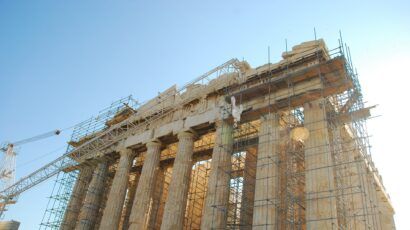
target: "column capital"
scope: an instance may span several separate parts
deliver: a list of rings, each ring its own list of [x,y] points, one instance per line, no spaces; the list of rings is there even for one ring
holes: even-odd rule
[[[160,140],[156,139],[151,139],[151,140],[145,143],[147,148],[156,147],[160,147],[162,144]]]
[[[324,98],[320,98],[318,99],[317,99],[313,101],[309,101],[304,103],[303,106],[306,109],[315,108],[320,107],[318,108],[323,108],[324,103],[325,105],[325,100]]]
[[[272,113],[268,113],[264,114],[261,116],[261,120],[265,121],[279,119],[281,115],[280,112],[274,112]]]
[[[117,229],[118,225],[120,221],[121,214],[127,189],[128,180],[128,176],[131,165],[133,161],[130,159],[132,154],[132,149],[123,148],[120,152],[120,159],[116,170],[115,175],[108,193],[107,201],[105,207],[103,211],[102,218],[100,224],[99,229]]]
[[[99,167],[99,166],[104,164],[108,164],[109,161],[106,156],[100,156],[99,158],[98,156],[96,163],[97,161],[97,166],[95,167]]]
[[[216,120],[215,123],[215,128],[221,127],[223,124],[227,124],[233,126],[233,119],[225,119],[223,120]]]
[[[92,171],[93,169],[93,167],[89,165],[83,164],[82,166],[81,164],[79,168],[78,168],[80,172],[83,171],[88,171],[86,170]]]
[[[132,155],[133,153],[132,149],[126,148],[122,148],[118,150],[118,152],[120,156],[125,155]]]
[[[178,137],[179,139],[177,153],[175,158],[171,180],[170,184],[168,188],[168,196],[164,208],[161,227],[162,230],[166,230],[183,229],[183,223],[187,204],[187,200],[189,188],[190,183],[189,183],[192,166],[192,158],[194,147],[194,137],[197,135],[192,131],[186,130],[178,133]]]
[[[189,130],[184,130],[179,132],[177,135],[178,139],[185,138],[192,138],[196,139],[198,137],[197,133],[193,130],[191,129],[187,129]]]

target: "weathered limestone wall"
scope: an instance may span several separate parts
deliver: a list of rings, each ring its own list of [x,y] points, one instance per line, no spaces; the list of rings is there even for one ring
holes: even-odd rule
[[[344,152],[347,156],[347,161],[351,163],[347,165],[350,186],[352,187],[352,195],[349,203],[351,211],[350,215],[354,217],[350,219],[351,226],[349,227],[356,229],[395,229],[394,222],[394,212],[388,199],[387,194],[383,193],[377,186],[376,179],[374,172],[371,172],[368,166],[368,160],[363,156],[364,149],[360,149],[358,144],[356,142],[361,140],[356,140],[353,136],[350,126],[345,125],[341,130],[343,141],[343,146]]]

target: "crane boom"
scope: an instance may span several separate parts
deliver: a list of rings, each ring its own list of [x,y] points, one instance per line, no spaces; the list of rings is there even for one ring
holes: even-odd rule
[[[4,151],[7,151],[8,147],[11,146],[19,146],[24,144],[29,143],[43,139],[47,138],[51,136],[58,135],[61,133],[61,130],[55,129],[57,130],[55,130],[48,132],[32,137],[28,138],[18,141],[11,143],[7,143],[3,146],[0,149]]]
[[[112,126],[90,140],[84,143],[75,149],[65,154],[51,162],[27,176],[22,178],[11,186],[0,192],[0,199],[7,201],[38,184],[55,175],[65,169],[76,165],[84,159],[89,158],[101,151],[117,143],[142,127],[144,127],[151,122],[163,117],[176,109],[177,106],[171,106],[168,108],[163,108],[157,113],[151,116],[144,121],[138,124],[134,124],[135,113],[127,119],[117,124]],[[233,70],[241,74],[239,67],[239,61],[236,59],[232,59],[227,62],[209,71],[183,86],[175,94],[179,93],[185,90],[190,86],[207,80],[210,81],[209,76],[215,73],[219,73],[224,70],[228,72]],[[174,94],[160,99],[160,102],[163,102]],[[148,108],[147,113],[151,110]]]
[[[21,145],[32,142],[46,138],[51,136],[58,135],[62,132],[59,130],[55,130],[53,131],[52,131],[39,135],[29,138],[12,143],[15,146]]]

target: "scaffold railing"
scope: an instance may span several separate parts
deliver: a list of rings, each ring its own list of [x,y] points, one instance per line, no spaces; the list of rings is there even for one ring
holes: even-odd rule
[[[74,170],[66,173],[64,172],[59,172],[57,176],[45,211],[39,228],[41,230],[46,230],[59,229],[61,225],[74,185],[78,175],[78,170]],[[81,139],[95,134],[107,128],[107,122],[109,121],[122,112],[128,110],[136,110],[138,107],[138,102],[130,95],[114,102],[108,107],[102,110],[96,115],[74,126],[72,134],[66,150],[67,154],[75,148],[75,143],[81,142]]]

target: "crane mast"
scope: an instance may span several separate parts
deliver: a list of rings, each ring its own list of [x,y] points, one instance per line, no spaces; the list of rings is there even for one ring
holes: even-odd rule
[[[2,190],[12,185],[15,181],[15,176],[16,158],[15,160],[16,153],[14,152],[14,148],[13,144],[9,144],[8,143],[7,148],[3,149],[4,153],[0,162],[0,189]]]

